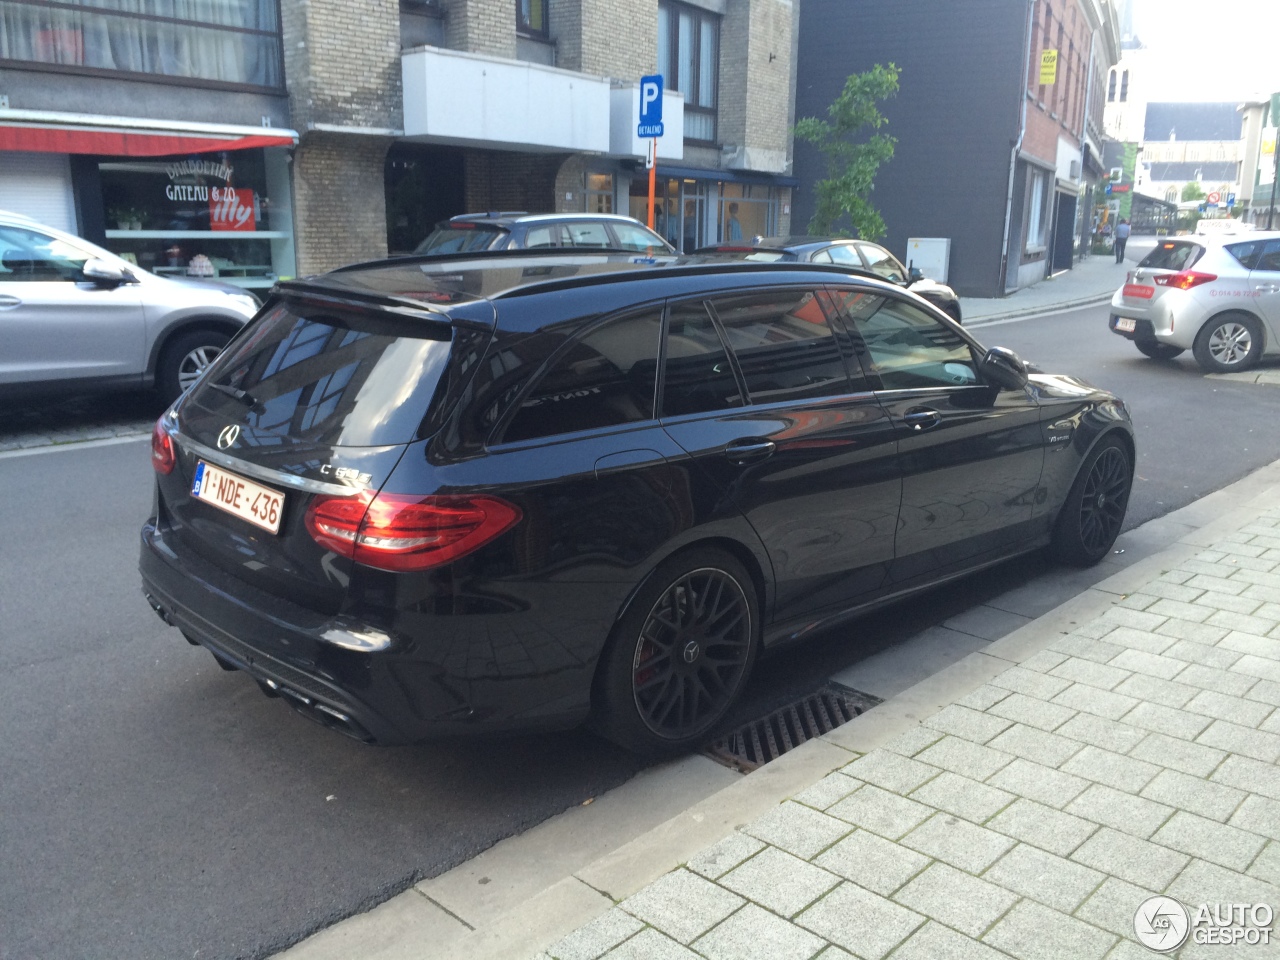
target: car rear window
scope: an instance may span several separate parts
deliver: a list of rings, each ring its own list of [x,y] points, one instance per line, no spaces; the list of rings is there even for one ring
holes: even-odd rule
[[[1184,241],[1161,241],[1139,264],[1139,268],[1166,269],[1180,271],[1190,268],[1204,252],[1204,248],[1197,244]]]
[[[193,388],[190,402],[228,422],[252,427],[255,434],[335,446],[379,446],[414,441],[436,393],[451,350],[451,325],[441,322],[394,318],[381,314],[315,312],[280,303],[255,320],[235,342],[217,358],[207,375]]]
[[[500,238],[509,233],[504,229],[487,225],[457,224],[438,227],[415,248],[415,253],[440,255],[473,252],[489,249]]]

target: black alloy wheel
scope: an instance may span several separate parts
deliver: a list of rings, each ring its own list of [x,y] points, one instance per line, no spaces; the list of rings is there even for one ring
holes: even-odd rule
[[[758,630],[754,584],[736,560],[717,551],[696,551],[658,569],[618,624],[602,665],[595,724],[605,735],[631,750],[649,754],[673,753],[699,745],[736,700],[755,657]]]
[[[1092,566],[1107,555],[1119,534],[1124,520],[1132,484],[1133,473],[1127,451],[1119,439],[1111,438],[1100,442],[1083,465],[1066,499],[1053,534],[1052,551],[1059,560],[1077,566]]]

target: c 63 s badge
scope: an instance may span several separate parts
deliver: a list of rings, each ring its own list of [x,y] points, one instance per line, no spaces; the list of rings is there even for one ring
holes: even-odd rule
[[[322,475],[357,485],[368,486],[371,481],[371,474],[359,471],[353,468],[341,467],[334,467],[330,464],[325,464],[318,469]]]

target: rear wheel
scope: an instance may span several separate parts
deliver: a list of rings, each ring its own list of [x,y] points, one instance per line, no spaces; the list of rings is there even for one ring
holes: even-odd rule
[[[1128,452],[1121,440],[1113,437],[1101,440],[1086,459],[1075,479],[1060,513],[1052,535],[1051,552],[1058,561],[1077,566],[1090,566],[1100,561],[1111,549],[1120,531],[1126,511],[1132,484],[1133,471]]]
[[[1227,313],[1213,318],[1204,325],[1195,341],[1194,354],[1199,365],[1207,372],[1233,372],[1247,369],[1253,366],[1261,355],[1263,347],[1263,334],[1261,326],[1255,317],[1242,313]]]
[[[230,338],[227,334],[211,329],[201,329],[180,334],[164,347],[157,369],[156,382],[158,392],[164,402],[170,403],[190,387],[222,350]]]
[[[593,725],[604,735],[634,752],[652,755],[677,753],[700,745],[733,704],[745,682],[758,648],[758,604],[754,584],[743,566],[731,556],[718,550],[701,549],[678,556],[660,566],[617,624],[602,659],[593,710]]]
[[[1150,340],[1152,341],[1135,341],[1135,345],[1139,351],[1149,358],[1160,360],[1169,360],[1177,357],[1184,353],[1186,349]]]

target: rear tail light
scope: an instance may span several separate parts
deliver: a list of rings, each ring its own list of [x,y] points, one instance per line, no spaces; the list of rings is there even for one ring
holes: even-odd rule
[[[317,497],[309,507],[304,521],[314,540],[323,547],[368,566],[396,572],[426,569],[446,564],[480,548],[514,526],[523,517],[519,507],[497,497],[444,495],[419,497],[383,493],[372,497],[367,494],[350,497]]]
[[[1207,273],[1191,270],[1187,270],[1172,274],[1157,275],[1152,279],[1156,285],[1187,290],[1205,283],[1216,281],[1219,277],[1215,274]]]
[[[174,468],[176,461],[175,449],[171,435],[163,425],[164,417],[161,417],[154,425],[151,438],[151,457],[153,467],[157,473],[164,475],[170,474]]]

